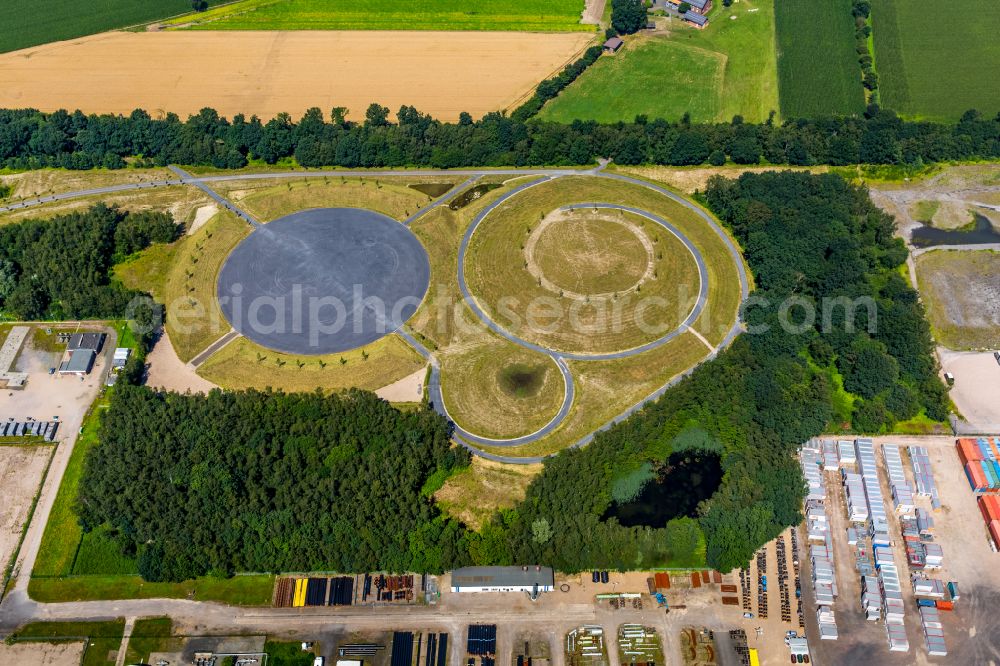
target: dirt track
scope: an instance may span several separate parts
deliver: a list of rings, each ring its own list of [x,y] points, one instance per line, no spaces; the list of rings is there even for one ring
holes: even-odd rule
[[[228,118],[239,112],[268,119],[283,111],[297,118],[309,107],[317,106],[328,114],[332,106],[347,106],[353,119],[359,119],[372,101],[388,106],[394,113],[402,105],[410,105],[441,120],[455,120],[463,110],[476,117],[511,105],[543,79],[558,70],[593,38],[590,33],[440,32],[191,32],[108,33],[0,55],[0,108],[35,107],[45,111],[80,108],[86,112],[130,113],[134,108],[146,108],[154,117],[172,111],[184,117],[210,105]]]

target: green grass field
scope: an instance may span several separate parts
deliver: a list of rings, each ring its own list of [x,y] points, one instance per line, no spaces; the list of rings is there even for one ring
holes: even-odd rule
[[[782,116],[786,118],[801,117],[819,117],[838,114],[849,114],[863,111],[865,103],[860,67],[855,50],[854,25],[850,0],[832,0],[825,2],[810,0],[783,0],[776,5],[775,21],[777,34],[778,72]]]
[[[130,664],[149,663],[148,658],[152,652],[165,652],[178,651],[183,648],[184,639],[172,637],[172,621],[170,617],[136,619],[127,647],[125,663]]]
[[[155,583],[143,581],[140,576],[114,575],[105,576],[87,575],[49,578],[32,578],[29,584],[29,596],[34,600],[45,603],[56,603],[68,601],[85,601],[131,599],[174,598],[216,602],[244,606],[268,606],[271,602],[274,584],[274,575],[253,575],[239,576],[229,579],[205,577],[178,583]]]
[[[1000,111],[1000,87],[997,83],[997,74],[1000,70],[1000,50],[997,46],[997,32],[1000,27],[1000,4],[993,0],[955,0],[939,11],[909,0],[873,0],[872,16],[876,66],[879,73],[882,105],[906,116],[932,120],[955,121],[967,110],[974,108],[990,117]]]
[[[581,30],[592,31],[594,27],[579,23],[584,4],[582,0],[410,0],[404,3],[389,3],[378,0],[244,0],[197,15],[197,22],[188,26],[197,29],[220,30],[506,30],[551,32]],[[190,18],[173,21],[177,24],[190,23]]]
[[[559,96],[547,104],[540,115],[540,119],[563,122],[581,119],[605,122],[632,121],[638,114],[678,121],[687,111],[695,122],[730,121],[734,115],[742,115],[748,122],[764,121],[771,110],[779,110],[774,38],[774,0],[745,0],[728,8],[718,6],[710,15],[710,25],[701,31],[673,20],[669,22],[669,35],[636,35],[626,38],[627,46],[616,55],[603,57]]]
[[[714,119],[718,116],[725,58],[722,54],[690,46],[683,41],[660,37],[647,39],[633,38],[624,49],[612,57],[602,57],[570,88],[547,104],[540,116],[545,120],[566,123],[581,119],[610,123],[622,120],[629,121],[639,114],[652,118],[663,117],[674,119],[687,112],[695,119]]]
[[[191,12],[191,0],[7,0],[0,4],[0,52],[5,52],[154,21]],[[210,5],[218,5],[223,0],[209,0]]]

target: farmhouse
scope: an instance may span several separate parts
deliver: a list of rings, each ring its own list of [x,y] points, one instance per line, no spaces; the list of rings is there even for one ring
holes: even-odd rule
[[[623,45],[623,40],[618,37],[612,37],[606,41],[603,45],[603,52],[612,54],[617,52]]]
[[[705,16],[692,10],[685,13],[682,18],[687,22],[699,29],[705,28],[708,24],[708,18]]]
[[[665,1],[677,8],[685,1],[691,7],[690,11],[703,16],[707,14],[711,9],[713,5],[712,0],[667,0]]]
[[[537,566],[518,567],[514,566],[499,567],[467,567],[455,570],[451,576],[451,592],[526,592],[534,595],[544,592],[551,592],[554,588],[554,576],[552,568]]]

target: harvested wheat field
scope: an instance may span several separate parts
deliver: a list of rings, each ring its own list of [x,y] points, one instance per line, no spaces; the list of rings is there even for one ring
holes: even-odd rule
[[[86,112],[128,113],[142,107],[155,116],[171,111],[185,117],[208,105],[229,118],[238,113],[269,119],[284,111],[296,118],[309,108],[348,107],[351,119],[362,119],[369,104],[377,102],[395,110],[408,104],[441,120],[455,120],[463,110],[476,117],[511,106],[587,46],[592,36],[586,33],[539,34],[499,32],[195,32],[113,32],[0,55],[0,108],[80,109]]]

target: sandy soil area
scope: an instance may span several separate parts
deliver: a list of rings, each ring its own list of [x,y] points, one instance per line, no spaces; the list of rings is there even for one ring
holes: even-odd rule
[[[149,386],[183,393],[189,390],[193,392],[207,392],[217,386],[196,374],[195,369],[179,359],[165,331],[147,356],[148,373],[146,382]]]
[[[0,571],[4,571],[18,544],[29,510],[42,478],[45,467],[52,450],[52,446],[0,446],[0,527]],[[0,658],[0,663],[21,663],[6,661]]]
[[[0,644],[0,663],[7,664],[16,664],[20,666],[78,666],[81,662],[84,650],[84,643],[63,643],[57,644],[35,643],[26,643],[10,645]]]
[[[511,105],[570,60],[590,42],[592,34],[577,32],[556,34],[501,32],[220,32],[196,31],[188,32],[113,32],[0,55],[0,108],[36,107],[47,112],[62,108],[127,114],[137,107],[158,115],[173,111],[183,117],[209,105],[230,118],[237,113],[255,114],[267,120],[284,111],[297,118],[309,107],[347,106],[353,119],[360,119],[373,101],[395,110],[408,104],[441,120],[455,120],[463,110],[476,117]]]
[[[186,231],[188,235],[194,234],[199,229],[207,222],[218,213],[218,206],[214,204],[209,204],[199,207],[196,211],[193,220]]]
[[[987,430],[1000,432],[1000,366],[991,352],[958,352],[939,347],[938,352],[943,371],[952,373],[955,377],[955,383],[950,392],[950,397],[967,422]]]
[[[376,394],[380,397],[391,402],[420,402],[423,398],[423,384],[427,373],[426,366],[413,373],[389,385],[377,390]]]

